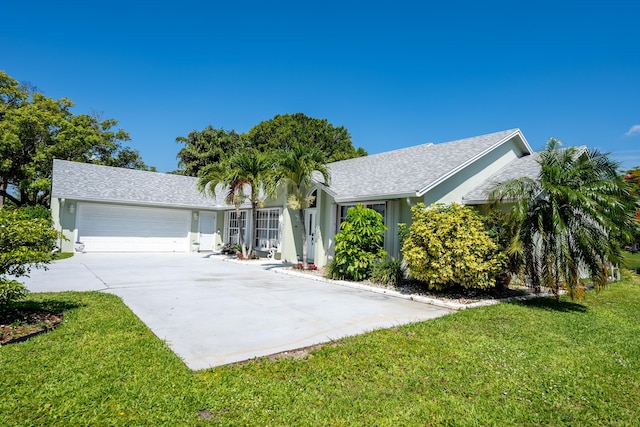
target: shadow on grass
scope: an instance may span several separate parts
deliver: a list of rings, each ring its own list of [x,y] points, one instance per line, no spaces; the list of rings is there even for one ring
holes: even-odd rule
[[[62,313],[68,310],[86,306],[85,304],[82,304],[75,301],[51,299],[34,301],[34,300],[25,299],[21,301],[15,302],[7,308],[20,311],[25,310],[42,310],[54,313]]]
[[[571,313],[585,313],[589,310],[586,306],[575,302],[562,300],[558,302],[553,297],[546,297],[542,298],[536,298],[524,301],[511,301],[506,303],[511,304],[516,304],[548,311]]]

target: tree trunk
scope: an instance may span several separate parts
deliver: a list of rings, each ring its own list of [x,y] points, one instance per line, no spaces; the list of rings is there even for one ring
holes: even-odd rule
[[[238,223],[238,242],[241,247],[242,256],[243,260],[247,258],[247,253],[244,240],[244,227],[242,226],[242,222],[240,212],[240,206],[236,204],[236,216]]]
[[[253,249],[255,245],[256,241],[256,237],[257,215],[257,201],[252,201],[252,220],[249,244],[249,248],[248,253],[250,258],[253,254]],[[252,192],[254,191],[252,188]]]
[[[1,201],[0,206],[3,206],[5,202],[7,199],[9,200],[18,206],[21,206],[22,204],[20,200],[14,197],[6,191],[8,187],[7,183],[2,183],[2,185],[0,188],[0,195]]]
[[[299,211],[299,215],[301,224],[302,242],[302,259],[303,269],[307,269],[308,265],[308,260],[307,262],[308,257],[307,242],[307,233],[304,213],[304,209],[300,208]]]

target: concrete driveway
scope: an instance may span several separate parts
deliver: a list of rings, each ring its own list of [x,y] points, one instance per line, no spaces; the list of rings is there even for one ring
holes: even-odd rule
[[[76,290],[93,290],[111,293],[120,296],[128,307],[161,339],[166,341],[176,354],[193,370],[203,369],[296,349],[374,330],[439,317],[451,311],[427,304],[310,279],[271,272],[276,265],[224,262],[221,256],[197,254],[77,254],[70,259],[54,262],[47,271],[34,270],[30,278],[23,280],[32,292]]]

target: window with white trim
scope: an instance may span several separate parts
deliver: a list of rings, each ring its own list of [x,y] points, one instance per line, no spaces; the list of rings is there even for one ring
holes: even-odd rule
[[[383,223],[386,223],[386,203],[360,203],[366,208],[372,209],[381,214],[383,218]],[[355,204],[353,205],[340,205],[340,216],[338,226],[338,231],[341,223],[346,219],[347,213],[349,208],[357,206]]]
[[[239,245],[239,231],[241,225],[245,235],[246,239],[247,227],[247,211],[240,211],[240,217],[238,218],[236,211],[226,211],[225,230],[225,242],[234,245]]]
[[[268,209],[261,209],[257,210],[256,236],[255,243],[255,247],[265,250],[278,247],[280,243],[280,220],[281,210],[278,208],[272,208]]]

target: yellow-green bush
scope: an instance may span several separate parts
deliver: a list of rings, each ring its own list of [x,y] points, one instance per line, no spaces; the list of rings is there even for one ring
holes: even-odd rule
[[[481,216],[472,208],[454,204],[448,205],[436,204],[427,208],[421,203],[412,208],[412,224],[409,230],[409,235],[402,246],[402,252],[412,277],[426,283],[429,288],[439,290],[457,285],[467,288],[487,288],[495,286],[495,276],[504,270],[506,258],[497,245],[486,232]]]

